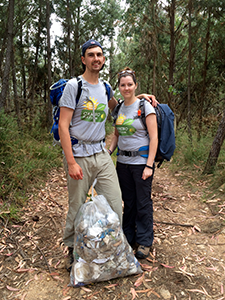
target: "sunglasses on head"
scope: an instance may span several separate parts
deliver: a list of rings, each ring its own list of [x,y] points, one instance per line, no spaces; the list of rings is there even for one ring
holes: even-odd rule
[[[121,76],[126,74],[130,74],[135,76],[135,71],[131,70],[124,70],[118,73],[118,77],[122,77]]]

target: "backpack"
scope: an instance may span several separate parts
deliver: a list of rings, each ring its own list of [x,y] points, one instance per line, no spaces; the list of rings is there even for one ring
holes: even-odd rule
[[[60,109],[59,102],[61,97],[63,93],[63,91],[68,81],[68,79],[60,79],[60,80],[53,84],[50,88],[50,100],[53,106],[52,114],[53,120],[53,125],[50,132],[51,133],[53,134],[54,144],[54,145],[59,144],[57,145],[61,145],[58,130],[58,125],[60,113]],[[81,77],[77,77],[78,89],[76,99],[76,104],[78,104],[81,95],[82,89],[82,81]],[[110,95],[111,89],[108,83],[104,81],[103,82],[105,87],[108,100],[109,102],[110,98]],[[76,139],[71,137],[71,141],[72,145],[78,142]]]
[[[170,161],[176,147],[175,144],[174,120],[174,113],[167,104],[159,104],[153,109],[155,109],[157,121],[158,131],[158,146],[156,156],[154,161],[158,163],[157,167],[160,167],[164,160]],[[147,131],[145,116],[145,108],[144,103],[145,99],[144,98],[140,100],[138,114],[136,118],[140,118]],[[112,113],[113,119],[113,125],[115,125],[116,120],[119,113],[120,108],[123,102],[120,98],[118,104]]]

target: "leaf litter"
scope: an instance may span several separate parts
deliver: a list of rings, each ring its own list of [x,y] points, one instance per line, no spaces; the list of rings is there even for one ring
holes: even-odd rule
[[[45,186],[39,191],[35,190],[30,194],[28,206],[24,207],[20,222],[11,224],[0,214],[1,233],[0,248],[0,293],[3,299],[31,300],[46,297],[50,300],[85,299],[107,299],[111,300],[122,299],[192,299],[196,300],[209,299],[221,300],[225,299],[224,288],[225,277],[224,222],[222,211],[225,205],[224,199],[214,202],[204,203],[200,200],[201,194],[201,189],[193,190],[187,190],[179,180],[179,176],[173,178],[167,167],[156,170],[153,186],[154,228],[155,236],[153,248],[148,258],[140,261],[143,271],[142,275],[127,277],[99,283],[79,288],[69,288],[69,274],[64,267],[68,252],[62,241],[63,231],[67,209],[67,197],[66,180],[63,170],[52,170]],[[219,205],[218,214],[211,214],[210,204]],[[206,185],[199,183],[198,187]],[[221,226],[215,226],[218,222]]]

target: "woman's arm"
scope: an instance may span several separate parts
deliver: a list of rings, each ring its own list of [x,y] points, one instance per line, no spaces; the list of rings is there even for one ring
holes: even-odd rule
[[[150,140],[149,145],[149,153],[146,165],[149,166],[144,168],[142,179],[144,180],[151,176],[153,172],[153,169],[149,168],[150,167],[153,167],[154,160],[156,155],[158,144],[158,131],[156,115],[154,114],[149,114],[146,118],[146,124]]]

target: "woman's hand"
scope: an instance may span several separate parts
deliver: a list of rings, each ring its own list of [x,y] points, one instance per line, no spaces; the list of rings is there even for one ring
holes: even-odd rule
[[[152,176],[153,172],[153,170],[147,167],[145,167],[143,171],[142,178],[144,180],[145,180],[149,177]]]

